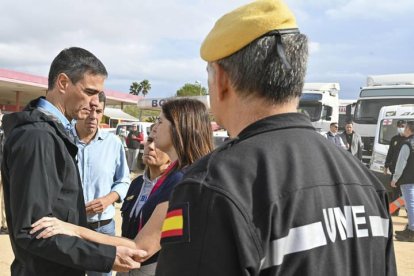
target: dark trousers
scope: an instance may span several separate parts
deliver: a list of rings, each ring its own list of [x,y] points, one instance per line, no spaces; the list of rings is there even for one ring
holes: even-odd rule
[[[399,198],[402,194],[401,189],[399,185],[398,184],[396,188],[390,187],[390,189],[388,189],[388,193],[389,201],[390,203],[394,201]],[[390,183],[393,177],[393,174],[392,174],[390,179]],[[399,210],[398,208],[397,211],[394,213],[398,214]]]

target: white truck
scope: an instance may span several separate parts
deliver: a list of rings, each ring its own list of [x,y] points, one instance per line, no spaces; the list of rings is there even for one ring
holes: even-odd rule
[[[363,161],[367,166],[369,165],[372,153],[376,126],[380,109],[384,106],[406,104],[414,104],[414,73],[409,74],[399,74],[385,75],[369,76],[367,79],[367,86],[361,88],[360,94],[356,104],[353,116],[354,126],[354,130],[361,135],[362,141],[364,145],[362,155],[363,153]]]
[[[349,105],[351,109],[352,110],[353,110],[357,101],[356,99],[339,99],[339,112],[338,123],[339,129],[337,130],[341,131],[345,130],[345,125],[348,120],[352,120],[352,116],[353,112],[349,115],[347,115],[347,109]]]
[[[338,122],[339,118],[339,98],[338,96],[340,88],[339,83],[305,83],[300,100],[298,108],[298,111],[308,115],[314,127],[320,132],[325,132],[329,131],[329,127],[332,122]]]
[[[370,164],[370,168],[374,173],[383,183],[386,188],[389,185],[390,177],[383,174],[386,156],[388,152],[390,142],[393,136],[397,135],[397,123],[399,120],[403,120],[407,121],[414,120],[414,104],[407,104],[405,105],[400,105],[386,106],[382,107],[379,113],[378,120],[376,127],[375,133],[375,137],[373,145],[373,152]]]

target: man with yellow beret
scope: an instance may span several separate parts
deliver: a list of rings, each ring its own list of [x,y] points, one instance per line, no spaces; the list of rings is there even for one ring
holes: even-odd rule
[[[281,0],[259,0],[230,12],[219,19],[201,46],[201,57],[208,62],[207,66],[211,108],[217,122],[228,130],[232,139],[188,169],[181,183],[176,186],[169,203],[169,211],[165,221],[161,239],[162,249],[158,261],[157,275],[219,276],[242,275],[396,275],[396,269],[392,237],[392,223],[388,212],[386,192],[380,183],[362,164],[346,151],[339,148],[316,132],[307,116],[296,111],[305,78],[308,48],[306,36],[299,32],[294,15]]]

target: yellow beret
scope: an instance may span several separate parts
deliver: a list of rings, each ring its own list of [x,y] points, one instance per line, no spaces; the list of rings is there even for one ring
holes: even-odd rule
[[[293,14],[286,5],[280,0],[259,0],[241,7],[231,12],[226,14],[218,20],[213,28],[203,42],[200,51],[201,58],[207,61],[215,61],[231,55],[249,44],[256,39],[271,31],[297,28],[296,20]]]

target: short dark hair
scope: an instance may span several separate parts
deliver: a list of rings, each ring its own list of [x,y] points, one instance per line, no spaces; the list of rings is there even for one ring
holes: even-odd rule
[[[330,127],[337,125],[339,124],[336,122],[332,122],[330,125]]]
[[[106,96],[104,92],[105,91],[101,91],[100,93],[99,91],[98,98],[99,102],[103,102],[103,107],[105,110],[106,104]]]
[[[351,120],[347,120],[345,124],[345,125],[349,124],[353,125],[353,121]]]
[[[397,123],[397,127],[401,127],[402,125],[406,125],[407,124],[406,120],[398,120]]]
[[[308,46],[306,36],[302,34],[286,34],[282,35],[266,35],[255,40],[245,47],[233,54],[217,61],[217,62],[229,76],[230,80],[240,95],[247,97],[253,93],[257,96],[265,98],[269,100],[273,103],[285,103],[297,97],[301,97],[306,72],[308,52]],[[286,58],[291,67],[287,69],[285,64],[278,54],[278,42],[283,45]]]
[[[107,71],[105,67],[101,61],[94,55],[88,51],[84,49],[77,47],[71,47],[63,50],[55,57],[51,64],[49,72],[48,83],[48,90],[53,89],[59,74],[63,73],[67,75],[71,81],[75,84],[79,81],[83,79],[84,75],[87,73],[94,75],[101,75],[107,77],[108,75]]]

